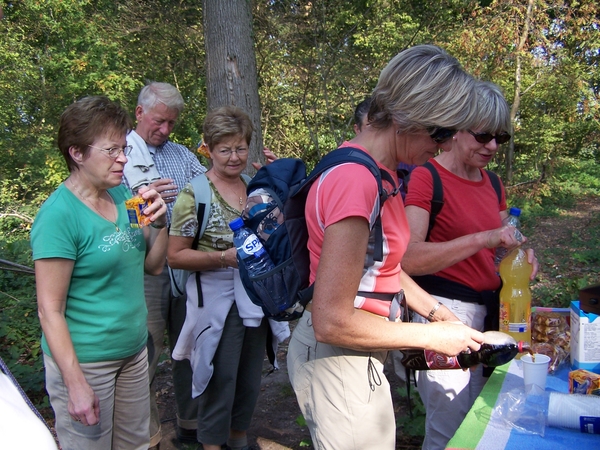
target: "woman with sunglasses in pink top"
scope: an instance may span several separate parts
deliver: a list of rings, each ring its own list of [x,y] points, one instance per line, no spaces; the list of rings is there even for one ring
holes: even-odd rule
[[[373,158],[382,174],[386,176],[383,186],[392,196],[386,200],[381,210],[381,245],[375,245],[379,204],[378,186],[371,172],[360,164],[341,164],[323,173],[310,187],[305,206],[305,212],[310,258],[310,279],[314,284],[314,296],[296,325],[288,349],[287,358],[290,380],[311,435],[314,448],[321,450],[391,450],[395,448],[396,427],[390,387],[382,369],[389,350],[425,348],[448,355],[455,355],[467,349],[478,350],[483,338],[482,333],[463,325],[454,314],[417,286],[402,269],[402,257],[411,236],[401,196],[393,194],[398,183],[396,171],[399,162],[421,164],[434,156],[440,144],[451,139],[455,130],[468,127],[473,123],[471,112],[475,107],[474,81],[462,68],[457,60],[438,47],[430,45],[420,45],[404,50],[394,57],[382,71],[372,96],[367,125],[357,136],[341,145]],[[409,307],[432,319],[430,325],[400,322],[396,311],[404,292]]]
[[[443,194],[443,206],[430,227],[433,192],[432,172],[423,167],[416,168],[411,175],[410,186],[406,199],[406,213],[411,232],[411,238],[403,260],[403,267],[421,287],[454,313],[463,323],[477,330],[484,331],[498,326],[499,290],[501,282],[494,263],[495,247],[513,248],[524,243],[516,239],[514,227],[504,226],[502,222],[508,215],[505,194],[502,184],[498,178],[500,197],[492,182],[494,175],[483,170],[497,153],[500,145],[509,142],[511,126],[509,107],[499,88],[494,83],[478,81],[476,85],[478,126],[468,129],[460,130],[449,140],[440,144],[441,153],[430,161],[440,178]],[[417,386],[427,412],[424,449],[443,449],[457,429],[487,380],[480,365],[475,371],[440,370],[419,372]],[[533,264],[532,280],[539,266],[532,250],[527,250],[529,262]],[[415,321],[427,323],[427,318],[415,314]]]

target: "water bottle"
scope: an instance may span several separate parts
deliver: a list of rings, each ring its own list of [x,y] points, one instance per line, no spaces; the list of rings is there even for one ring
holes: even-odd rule
[[[259,239],[249,228],[245,226],[242,218],[239,217],[230,222],[229,226],[233,232],[233,242],[237,250],[237,255],[238,263],[241,262],[246,269],[250,277],[256,277],[274,268],[274,265]]]
[[[509,216],[503,220],[503,225],[507,225],[511,226],[515,228],[515,238],[520,242],[522,238],[520,231],[520,218],[521,210],[515,207],[511,207],[509,211]],[[495,265],[497,268],[504,257],[505,257],[508,252],[508,249],[501,247],[497,247],[495,253]]]
[[[489,367],[496,367],[508,363],[519,353],[527,351],[531,352],[529,345],[524,342],[518,342],[513,338],[507,334],[496,331],[488,331],[484,333],[484,341],[479,351],[473,352],[462,352],[456,356],[450,357],[440,354],[430,350],[415,350],[403,351],[405,355],[401,362],[405,367],[416,370],[431,370],[464,369],[475,366],[479,364],[483,364]]]
[[[532,265],[528,262],[526,252],[519,247],[512,250],[502,261],[499,267],[499,271],[503,284],[500,293],[500,317],[499,330],[509,334],[516,340],[531,343],[531,291],[529,287],[529,278],[532,272]]]

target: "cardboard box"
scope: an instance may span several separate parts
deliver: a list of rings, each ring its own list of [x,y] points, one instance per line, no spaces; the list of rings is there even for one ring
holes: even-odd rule
[[[571,364],[574,369],[584,369],[596,373],[600,373],[600,316],[592,313],[587,313],[581,310],[579,301],[571,301]]]

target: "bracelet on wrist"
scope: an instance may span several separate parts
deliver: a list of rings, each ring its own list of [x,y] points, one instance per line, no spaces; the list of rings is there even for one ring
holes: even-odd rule
[[[432,309],[429,314],[427,318],[430,322],[432,321],[435,314],[443,304],[440,302],[438,302]]]
[[[153,222],[150,224],[152,228],[158,229],[162,229],[166,227],[166,223],[164,224],[157,224],[154,222]]]
[[[225,252],[223,251],[221,251],[220,260],[221,268],[226,268],[227,266],[227,264],[225,262]]]

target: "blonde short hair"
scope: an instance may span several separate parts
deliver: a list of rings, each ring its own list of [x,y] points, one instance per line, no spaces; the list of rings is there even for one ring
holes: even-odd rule
[[[477,101],[476,112],[477,121],[473,126],[478,130],[495,134],[504,132],[510,134],[512,126],[510,116],[510,108],[499,86],[489,81],[477,81],[475,89]]]
[[[205,119],[203,126],[203,139],[210,149],[217,145],[225,139],[234,136],[238,136],[243,137],[249,146],[253,131],[253,126],[250,118],[246,112],[240,108],[233,106],[223,106],[209,112]]]
[[[474,88],[476,83],[473,77],[466,73],[458,61],[439,47],[432,45],[417,45],[401,52],[392,59],[382,71],[377,84],[373,92],[369,118],[372,127],[381,128],[396,126],[401,133],[410,133],[426,128],[440,128],[463,129],[473,125],[473,115],[476,101]]]

